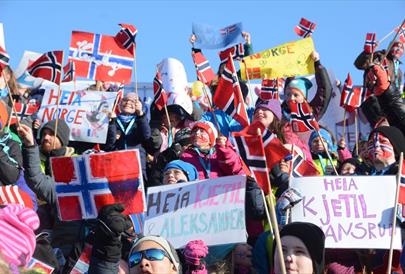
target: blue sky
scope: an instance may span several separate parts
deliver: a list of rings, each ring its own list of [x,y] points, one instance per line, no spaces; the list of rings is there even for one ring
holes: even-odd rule
[[[402,22],[405,12],[405,1],[209,1],[83,1],[59,1],[55,0],[41,1],[0,0],[0,22],[4,24],[6,46],[11,59],[11,65],[16,68],[25,49],[40,52],[63,49],[67,55],[72,30],[78,30],[113,35],[119,30],[118,23],[132,23],[138,28],[137,43],[137,53],[138,81],[152,82],[155,72],[155,65],[164,58],[171,57],[178,59],[185,65],[189,82],[195,81],[195,73],[188,39],[191,33],[192,22],[203,23],[223,27],[236,22],[242,22],[245,31],[251,32],[253,50],[257,52],[300,38],[292,31],[302,16],[318,24],[313,36],[316,48],[325,67],[333,70],[339,79],[344,80],[349,70],[356,85],[361,83],[362,73],[354,68],[353,61],[362,50],[366,32],[377,32],[377,39],[381,38]],[[218,50],[203,50],[215,72],[218,66]],[[387,47],[388,40],[380,46]]]

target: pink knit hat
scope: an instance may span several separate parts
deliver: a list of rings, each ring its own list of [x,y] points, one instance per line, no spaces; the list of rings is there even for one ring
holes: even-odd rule
[[[11,264],[17,266],[25,266],[31,259],[35,249],[36,243],[36,238],[34,232],[34,230],[38,228],[40,223],[37,214],[33,210],[18,204],[10,204],[5,207],[0,209],[0,252],[6,261]]]

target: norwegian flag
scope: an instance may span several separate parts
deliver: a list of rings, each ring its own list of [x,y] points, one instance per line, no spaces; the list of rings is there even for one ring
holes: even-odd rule
[[[294,151],[293,153],[292,168],[291,176],[294,177],[315,176],[319,176],[319,173],[315,166],[310,162],[305,159],[299,154]]]
[[[259,96],[261,99],[266,100],[275,99],[279,99],[279,82],[278,78],[274,79],[263,79],[262,81],[261,88]]]
[[[96,218],[98,214],[99,209],[105,205],[116,203],[122,203],[125,208],[124,214],[140,213],[144,211],[144,192],[140,162],[139,150],[127,150],[105,153],[90,154],[73,157],[63,157],[51,158],[52,173],[55,181],[56,187],[58,210],[60,219],[64,221]]]
[[[217,107],[221,109],[230,116],[237,121],[244,127],[249,125],[249,121],[246,110],[242,95],[238,81],[236,72],[233,64],[233,60],[229,59],[227,63],[219,80],[219,83],[214,96],[213,101]]]
[[[119,24],[121,27],[121,29],[114,38],[118,45],[120,45],[124,48],[128,50],[133,56],[134,54],[134,50],[136,47],[135,39],[138,31],[136,27],[134,25],[128,24]]]
[[[367,88],[365,88],[362,86],[356,86],[353,88],[354,92],[358,93],[356,92],[360,93],[360,105],[364,102],[372,95],[372,91]]]
[[[167,105],[167,96],[166,92],[163,88],[160,72],[158,71],[155,76],[153,85],[154,91],[154,102],[159,111],[160,110],[166,105]]]
[[[301,103],[297,103],[293,101],[289,101],[289,105],[291,113],[290,114],[291,121],[293,129],[296,132],[304,132],[314,130],[319,131],[319,126],[317,121],[316,121],[311,109],[307,102]]]
[[[254,178],[265,194],[268,194],[270,190],[269,188],[270,184],[268,173],[269,173],[268,168],[266,162],[266,158],[262,140],[261,136],[257,135],[247,135],[239,133],[234,133],[233,135],[237,144],[236,149],[246,165],[248,166]]]
[[[62,68],[63,55],[63,51],[53,51],[45,53],[41,56],[28,67],[27,70],[30,75],[37,78],[40,78],[59,84],[61,80]]]
[[[70,62],[66,65],[65,65],[63,69],[64,75],[62,82],[70,82],[74,80],[75,70],[75,64],[74,62]]]
[[[134,55],[117,43],[114,36],[103,35],[85,32],[74,31],[72,32],[68,62],[75,62],[75,77],[82,77],[88,79],[111,82],[124,83],[129,83],[131,80],[132,70],[134,63]]]
[[[39,104],[35,104],[27,103],[29,104],[24,104],[20,102],[15,102],[15,107],[16,113],[12,112],[11,120],[10,123],[11,125],[17,123],[17,119],[19,121],[30,116],[31,116],[39,110],[40,106]]]
[[[243,58],[245,53],[244,51],[244,47],[242,43],[239,44],[234,46],[227,49],[223,51],[219,52],[220,62],[222,64],[226,63],[227,62],[230,55],[231,55],[233,59],[237,59],[239,60]]]
[[[352,80],[350,74],[351,73],[349,73],[345,81],[342,91],[341,95],[340,106],[347,110],[348,112],[352,112],[360,106],[362,102],[361,101],[361,89],[357,88],[353,88]]]
[[[399,192],[398,203],[403,204],[404,206],[405,202],[405,161],[403,161],[402,164],[401,173],[399,174],[400,176],[400,188]]]
[[[9,56],[5,50],[0,46],[0,74],[2,70],[7,66],[8,66],[9,60]]]
[[[316,23],[313,23],[304,18],[301,18],[299,25],[297,25],[294,29],[295,32],[300,36],[305,38],[308,37],[312,36],[313,31],[314,32],[316,25]]]
[[[192,54],[193,60],[195,65],[198,78],[198,79],[206,85],[210,85],[210,84],[215,77],[215,74],[210,65],[208,61],[201,52],[192,52]]]
[[[367,33],[366,36],[364,47],[364,51],[369,54],[374,52],[377,44],[376,39],[376,33]]]
[[[400,42],[405,43],[405,23],[403,24],[399,27],[395,28],[395,31],[398,32],[399,41],[402,41]]]

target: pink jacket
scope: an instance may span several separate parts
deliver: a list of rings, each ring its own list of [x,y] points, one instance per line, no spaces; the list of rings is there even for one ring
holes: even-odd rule
[[[283,128],[283,133],[287,144],[293,144],[297,146],[302,150],[306,157],[306,158],[308,161],[312,161],[312,158],[310,150],[307,144],[307,141],[305,144],[304,142],[297,134],[293,132],[291,125],[288,123],[286,123]]]
[[[210,169],[209,178],[216,178],[224,176],[236,175],[240,175],[245,174],[242,168],[242,163],[240,157],[236,153],[236,152],[228,140],[225,146],[220,146],[216,145],[214,151],[209,155],[205,155],[196,151],[193,147],[189,148],[182,153],[180,159],[191,164],[195,166],[199,174],[199,179],[207,179],[205,175],[207,167],[211,168]],[[204,165],[200,162],[202,161],[205,163]]]

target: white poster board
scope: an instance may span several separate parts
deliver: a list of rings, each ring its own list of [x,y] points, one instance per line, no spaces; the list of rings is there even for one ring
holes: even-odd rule
[[[396,188],[396,181],[395,176],[328,176],[320,177],[304,177],[291,179],[290,186],[299,189],[303,196],[303,200],[292,208],[291,213],[292,221],[312,222],[325,232],[327,248],[364,248],[389,249],[390,243],[393,210]],[[394,242],[394,249],[402,249],[400,228],[396,227]]]
[[[145,220],[144,233],[147,235],[159,235],[165,238],[171,242],[175,248],[183,248],[189,241],[201,239],[209,246],[233,243],[246,243],[245,212],[245,190],[246,176],[229,176],[215,179],[190,182],[148,188],[148,193],[146,202],[147,206],[147,213]]]

